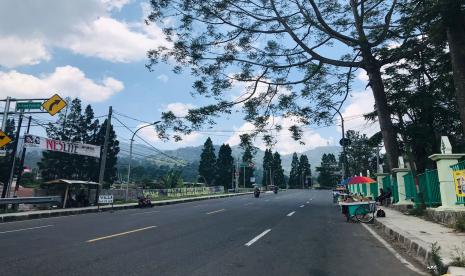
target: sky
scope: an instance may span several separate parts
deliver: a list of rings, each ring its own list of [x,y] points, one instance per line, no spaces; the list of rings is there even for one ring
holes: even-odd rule
[[[174,74],[169,64],[158,64],[151,73],[145,66],[148,62],[145,52],[160,45],[170,45],[163,37],[161,30],[156,24],[146,25],[144,21],[150,9],[147,1],[131,0],[81,0],[77,1],[47,0],[1,0],[0,5],[0,100],[10,96],[16,98],[47,98],[56,93],[63,97],[78,97],[86,104],[91,104],[97,117],[107,115],[109,105],[114,109],[116,119],[113,123],[120,141],[128,143],[131,133],[125,126],[133,130],[147,122],[160,120],[161,112],[170,110],[181,117],[190,108],[204,105],[209,102],[205,98],[191,96],[193,79],[188,73]],[[239,144],[239,135],[252,129],[250,124],[243,121],[240,112],[217,119],[217,126],[192,133],[179,142],[159,140],[153,128],[149,127],[142,129],[139,133],[148,142],[160,149],[172,149],[203,144],[207,137],[211,137],[215,144],[228,143],[233,146]],[[350,96],[342,109],[346,130],[351,129],[371,135],[379,130],[378,124],[365,122],[361,115],[373,110],[374,102],[371,91],[366,88],[367,74],[359,70]],[[340,121],[330,126],[306,126],[302,145],[292,139],[286,130],[276,134],[278,142],[273,149],[285,154],[300,152],[320,146],[337,145],[341,136]],[[45,121],[57,120],[47,114],[40,114],[33,117]],[[275,118],[285,129],[292,124],[288,119]],[[45,135],[43,128],[35,125],[30,132],[40,135]],[[264,150],[265,146],[258,138],[254,144]],[[242,86],[238,85],[231,93],[240,93]],[[4,108],[4,103],[0,101],[0,110]],[[135,143],[145,143],[137,139]]]

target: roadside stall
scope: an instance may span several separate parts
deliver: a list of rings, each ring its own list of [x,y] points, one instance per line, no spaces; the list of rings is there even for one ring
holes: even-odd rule
[[[349,196],[339,203],[340,204],[342,213],[346,216],[347,221],[356,221],[366,223],[372,222],[374,220],[376,209],[376,202],[372,198],[367,196],[363,194],[356,194],[350,193]],[[367,185],[376,181],[368,177],[357,176],[349,179],[348,185]]]
[[[98,191],[100,184],[95,182],[88,181],[76,180],[56,179],[42,184],[42,188],[46,190],[49,195],[59,195],[63,197],[63,208],[79,207],[83,207],[88,206],[97,201],[98,197]]]

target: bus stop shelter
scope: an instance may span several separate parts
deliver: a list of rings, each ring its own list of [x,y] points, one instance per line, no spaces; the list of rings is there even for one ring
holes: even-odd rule
[[[82,190],[87,191],[88,202],[97,202],[98,192],[100,185],[99,183],[90,181],[76,180],[58,179],[56,180],[52,180],[44,183],[42,188],[48,188],[57,191],[61,194],[63,191],[63,208],[66,208],[71,193],[79,190],[82,191]],[[91,190],[96,190],[95,197],[94,201],[91,201],[90,198]]]

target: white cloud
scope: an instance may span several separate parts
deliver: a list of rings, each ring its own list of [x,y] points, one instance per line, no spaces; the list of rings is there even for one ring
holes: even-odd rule
[[[84,73],[78,68],[70,66],[63,67],[57,67],[53,73],[37,77],[37,76],[21,73],[15,70],[4,72],[0,71],[0,90],[2,95],[22,98],[39,97],[48,97],[56,93],[62,96],[78,97],[86,101],[93,102],[103,101],[125,88],[122,82],[108,76],[99,82],[93,80],[86,77]]]
[[[293,119],[278,117],[274,118],[275,124],[280,124],[283,126],[283,130],[279,132],[275,133],[277,142],[274,146],[273,149],[283,154],[289,154],[295,152],[303,152],[310,149],[320,146],[325,146],[334,142],[332,138],[327,139],[322,137],[320,134],[308,129],[305,130],[303,136],[302,141],[306,144],[302,145],[299,142],[294,140],[287,129],[295,123],[291,120]],[[238,128],[233,128],[236,132],[230,137],[229,137],[225,143],[232,145],[237,145],[240,143],[240,139],[239,135],[254,129],[253,125],[247,122]],[[266,144],[259,138],[254,141],[254,145],[258,147],[263,150],[267,148]]]
[[[174,102],[176,103],[172,103],[168,104],[161,109],[161,111],[167,112],[165,111],[171,111],[178,117],[183,117],[187,115],[188,114],[188,110],[196,107],[195,105],[182,103],[178,102]]]
[[[169,77],[165,74],[161,74],[157,76],[157,79],[161,81],[166,83],[169,79]]]
[[[365,91],[351,93],[350,102],[343,110],[342,114],[344,119],[345,125],[345,130],[352,130],[359,131],[370,136],[374,134],[380,130],[378,122],[370,122],[366,121],[362,115],[373,111],[375,103],[373,95],[371,89],[368,89]],[[337,126],[337,130],[340,134],[341,132],[340,126]]]
[[[0,65],[8,68],[12,68],[23,65],[32,65],[40,63],[42,61],[46,61],[50,60],[50,56],[41,40],[37,39],[27,40],[22,40],[16,37],[9,36],[11,37],[0,37]]]
[[[150,28],[145,28],[143,32],[134,31],[129,24],[107,17],[101,17],[89,24],[80,26],[80,31],[73,35],[68,37],[61,45],[72,50],[73,52],[89,56],[97,57],[114,62],[130,62],[145,59],[147,51],[160,45],[170,46],[162,39],[161,31],[155,26],[150,26]]]
[[[41,61],[50,59],[50,49],[57,47],[68,49],[76,53],[108,60],[112,62],[131,62],[145,59],[147,50],[154,48],[160,45],[171,46],[164,39],[161,29],[153,24],[148,26],[143,23],[143,17],[134,22],[124,22],[111,18],[111,11],[120,10],[131,0],[84,0],[74,1],[48,0],[46,5],[40,0],[23,0],[21,1],[0,1],[0,39],[3,45],[0,50],[0,65],[11,68],[16,66],[36,64]],[[18,44],[18,42],[24,43],[18,47],[10,47]]]

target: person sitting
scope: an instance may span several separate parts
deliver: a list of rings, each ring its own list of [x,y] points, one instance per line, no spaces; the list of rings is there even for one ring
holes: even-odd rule
[[[380,203],[381,205],[383,198],[384,200],[385,194],[385,193],[382,187],[381,189],[380,187],[379,191],[379,195],[380,196],[376,197],[376,201]]]

